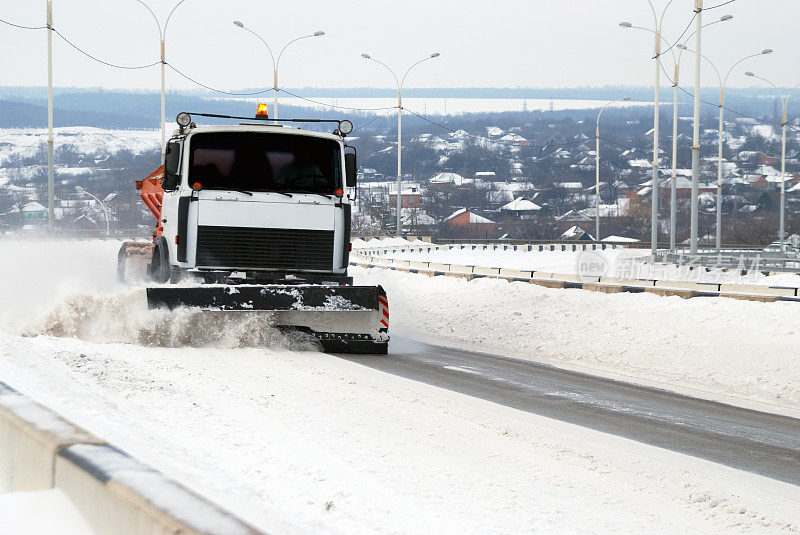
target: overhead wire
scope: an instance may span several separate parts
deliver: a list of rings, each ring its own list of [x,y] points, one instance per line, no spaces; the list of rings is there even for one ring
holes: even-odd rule
[[[10,26],[22,29],[37,30],[41,29],[45,29],[48,27],[46,26],[29,26],[17,24],[4,19],[0,19],[0,23],[3,23]]]

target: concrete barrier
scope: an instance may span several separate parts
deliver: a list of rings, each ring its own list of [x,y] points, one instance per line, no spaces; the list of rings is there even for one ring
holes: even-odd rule
[[[97,534],[142,535],[264,535],[260,531],[213,503],[61,417],[58,414],[0,382],[0,491],[31,491],[58,488],[67,495]]]
[[[100,440],[89,433],[65,420],[52,411],[0,382],[0,490],[13,492],[49,489],[53,487],[54,457],[63,448],[76,443],[101,444]]]
[[[56,458],[55,485],[69,497],[86,520],[97,533],[125,535],[168,535],[172,534],[221,535],[255,535],[261,532],[157,471],[109,445],[76,444],[63,449]]]
[[[762,302],[776,302],[779,296],[775,295],[759,295],[747,294],[732,292],[720,292],[719,295],[721,297],[731,298],[741,300],[755,301]]]
[[[658,288],[684,289],[706,291],[719,291],[719,284],[713,284],[709,285],[701,283],[688,281],[662,281],[660,280],[655,282],[654,286]]]
[[[553,277],[553,273],[548,272],[544,272],[534,271],[532,274],[531,278],[535,280],[551,280]]]
[[[470,281],[474,279],[475,275],[471,273],[450,271],[448,272],[444,272],[443,275],[448,277],[459,278],[466,279],[464,280]]]
[[[668,288],[660,287],[645,287],[644,290],[647,293],[652,293],[662,297],[669,296],[677,296],[686,299],[693,297],[693,290],[689,289]]]
[[[450,264],[446,264],[434,262],[429,262],[428,264],[430,268],[439,271],[450,271]]]
[[[548,288],[557,288],[564,289],[565,285],[564,281],[555,280],[551,279],[538,279],[532,278],[530,281],[531,284],[533,284]]]
[[[615,277],[601,277],[599,282],[603,283],[618,284],[629,286],[653,286],[656,281],[652,280],[630,279],[621,278]]]
[[[522,278],[531,279],[533,271],[529,270],[522,270],[506,268],[499,268],[499,275],[503,277],[518,279],[518,278]]]
[[[497,268],[478,266],[474,266],[472,272],[472,273],[480,275],[491,276],[495,276],[500,274],[500,270],[501,269]]]
[[[620,293],[624,291],[624,286],[616,284],[596,283],[583,283],[582,289],[596,292],[605,293]]]
[[[581,283],[589,282],[590,283],[596,283],[600,281],[600,276],[585,276],[573,274],[564,274],[554,273],[552,276],[553,279],[561,280],[566,282]]]
[[[789,287],[772,287],[763,285],[749,284],[720,284],[720,292],[733,293],[738,293],[759,294],[780,296],[793,297],[797,296],[797,288]]]
[[[450,267],[450,271],[452,272],[467,273],[472,273],[473,271],[473,266],[459,265],[455,264],[451,264]]]

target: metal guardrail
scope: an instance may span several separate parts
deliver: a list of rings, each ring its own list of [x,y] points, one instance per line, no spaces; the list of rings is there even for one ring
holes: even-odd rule
[[[701,267],[728,271],[733,270],[744,272],[752,272],[756,271],[768,274],[772,272],[800,274],[800,258],[779,253],[766,253],[762,251],[748,250],[738,250],[740,251],[712,252],[706,252],[694,254],[689,254],[670,252],[661,252],[656,255],[656,261],[672,264],[681,267]]]

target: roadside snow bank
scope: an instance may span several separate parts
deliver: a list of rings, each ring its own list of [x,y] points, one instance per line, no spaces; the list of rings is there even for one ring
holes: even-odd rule
[[[469,281],[446,277],[431,277],[381,269],[352,268],[356,284],[382,284],[387,291],[391,310],[392,330],[537,361],[581,367],[593,373],[659,382],[677,388],[699,389],[723,397],[732,396],[800,410],[800,305],[786,302],[763,303],[725,299],[685,299],[644,294],[604,294],[581,290],[548,289],[536,285],[485,278]]]

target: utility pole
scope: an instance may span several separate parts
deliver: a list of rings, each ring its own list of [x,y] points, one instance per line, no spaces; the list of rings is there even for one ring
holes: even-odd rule
[[[690,254],[697,254],[698,248],[698,214],[699,170],[700,157],[699,152],[700,118],[700,84],[701,62],[701,39],[703,0],[695,0],[696,26],[695,74],[694,87],[694,111],[692,157],[692,174],[691,207],[690,223],[691,227],[690,236]]]
[[[48,172],[48,230],[53,235],[55,228],[54,199],[54,142],[53,119],[53,77],[52,44],[53,21],[52,4],[52,0],[47,0],[47,46],[48,68],[48,135],[47,150]]]

